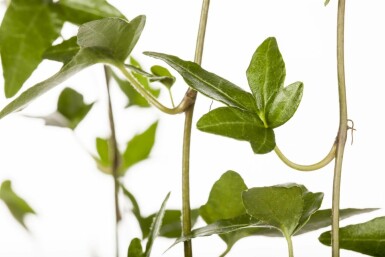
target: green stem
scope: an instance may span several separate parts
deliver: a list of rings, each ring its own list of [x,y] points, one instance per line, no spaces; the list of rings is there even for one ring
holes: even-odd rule
[[[286,236],[287,246],[288,244],[288,249],[289,257],[294,257],[294,252],[293,248],[292,237],[290,236]]]
[[[115,227],[116,253],[116,257],[119,257],[119,248],[118,229],[118,225],[121,219],[118,195],[119,191],[118,170],[120,160],[119,159],[119,152],[117,143],[115,125],[113,112],[112,105],[110,90],[110,80],[111,74],[106,66],[104,66],[104,70],[105,74],[107,91],[108,109],[108,113],[110,129],[111,134],[110,139],[112,147],[111,146],[112,168],[112,172],[114,183],[114,192],[115,214]]]
[[[183,235],[188,235],[191,231],[191,219],[190,196],[189,171],[190,167],[190,150],[191,136],[192,120],[194,111],[195,101],[197,94],[195,90],[189,89],[186,94],[190,99],[194,99],[190,106],[186,109],[185,114],[185,121],[183,143],[182,170],[182,227]],[[196,45],[195,56],[194,61],[200,65],[202,60],[204,43],[206,29],[209,9],[210,0],[203,0],[200,20],[197,39]],[[184,257],[193,257],[191,240],[189,240],[184,242]]]
[[[314,164],[308,165],[303,165],[295,163],[291,161],[282,153],[280,149],[279,149],[277,145],[274,150],[278,157],[288,166],[296,170],[305,172],[317,170],[322,168],[329,164],[335,157],[336,149],[337,146],[335,142],[327,155],[325,158],[318,162]]]
[[[339,101],[340,113],[339,129],[337,139],[337,146],[335,166],[334,172],[333,189],[332,216],[332,257],[340,257],[339,240],[339,218],[340,196],[342,166],[344,151],[347,135],[348,126],[347,125],[348,121],[346,91],[344,61],[344,31],[345,9],[345,0],[339,0],[338,5],[337,30],[337,58],[338,80]]]
[[[185,96],[182,100],[179,105],[174,108],[169,108],[165,106],[161,103],[150,93],[144,88],[126,68],[124,64],[123,64],[118,67],[119,69],[125,77],[131,84],[136,91],[140,94],[151,104],[157,108],[161,111],[165,113],[175,115],[173,114],[178,114],[182,113],[195,101],[195,97],[190,95],[188,91]]]

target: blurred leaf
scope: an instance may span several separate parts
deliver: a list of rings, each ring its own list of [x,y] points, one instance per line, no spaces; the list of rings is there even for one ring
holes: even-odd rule
[[[97,137],[99,138],[96,138],[96,146],[97,152],[101,161],[104,165],[105,166],[111,166],[112,162],[111,151],[111,144],[109,139],[105,139],[101,138]]]
[[[242,194],[243,202],[248,214],[260,221],[281,231],[286,238],[290,237],[306,223],[312,214],[314,214],[320,206],[323,197],[323,193],[310,193],[304,186],[293,184],[255,188],[249,189]]]
[[[265,120],[262,115],[265,115],[268,104],[273,101],[275,96],[283,86],[286,73],[285,69],[285,65],[280,52],[275,38],[270,37],[266,39],[257,49],[253,56],[247,71],[247,77],[252,92],[256,100],[256,104],[262,120]]]
[[[132,212],[136,218],[142,230],[143,235],[144,233],[144,229],[142,226],[143,219],[141,214],[140,207],[136,199],[132,193],[122,184],[121,183],[121,187],[125,196],[129,199],[132,205]],[[152,223],[152,219],[151,222],[146,230],[147,235],[148,235],[151,223]],[[145,236],[142,237],[145,238]]]
[[[197,128],[202,131],[210,133],[250,142],[254,152],[260,154],[267,153],[273,150],[275,146],[275,138],[273,130],[269,128],[264,128],[263,123],[256,114],[252,113],[232,107],[221,107],[211,111],[200,118],[197,124]]]
[[[158,235],[162,225],[162,223],[166,208],[166,204],[169,198],[170,194],[169,192],[162,204],[160,209],[154,219],[151,227],[146,246],[146,251],[145,249],[144,257],[149,257],[151,253],[152,247],[155,240]]]
[[[130,53],[139,38],[145,22],[145,16],[140,16],[128,23],[118,18],[108,18],[87,23],[80,27],[78,35],[78,43],[81,48],[79,52],[73,57],[73,59],[63,66],[59,72],[46,80],[35,85],[27,90],[4,108],[0,113],[1,118],[13,112],[20,110],[32,101],[49,90],[85,68],[97,63],[106,63],[119,66],[122,66],[124,61]]]
[[[5,94],[7,98],[14,96],[20,89],[24,83],[38,66],[42,60],[42,56],[46,49],[51,46],[55,39],[57,39],[63,24],[62,20],[53,12],[53,5],[51,1],[43,0],[12,0],[5,14],[1,24],[0,31],[1,60],[3,69]]]
[[[161,77],[165,78],[158,81],[160,82],[170,90],[173,85],[174,84],[176,79],[175,78],[169,71],[169,70],[164,67],[157,65],[151,67],[151,71],[154,75],[160,77]]]
[[[330,0],[325,0],[324,5],[327,6],[329,4]]]
[[[50,47],[44,52],[43,58],[60,62],[67,63],[79,52],[80,48],[78,44],[77,43],[77,37],[75,36],[67,40],[65,40],[61,43]]]
[[[159,53],[149,52],[145,52],[146,55],[163,60],[179,73],[184,79],[189,86],[208,97],[221,102],[227,105],[254,112],[256,111],[256,105],[252,95],[230,82],[220,77],[201,68],[198,64],[191,62],[182,60],[178,57]]]
[[[63,20],[79,25],[95,20],[111,17],[116,17],[125,19],[124,15],[117,9],[104,0],[60,0],[56,5],[56,10],[60,15]]]
[[[381,257],[385,256],[385,217],[379,217],[364,223],[352,225],[347,226],[339,229],[340,233],[340,248],[350,250],[364,254],[372,256]],[[330,246],[331,244],[331,230],[322,234],[319,239],[321,243]]]
[[[123,176],[129,168],[138,163],[148,158],[151,151],[155,142],[156,130],[158,122],[154,122],[148,129],[142,133],[135,136],[128,142],[125,150],[123,154],[122,164],[119,170],[119,176]]]
[[[141,240],[137,238],[135,238],[131,240],[128,251],[127,257],[144,257],[143,248],[142,250]]]
[[[268,110],[266,118],[268,126],[272,128],[275,128],[282,125],[288,121],[292,117],[296,111],[301,101],[303,92],[303,82],[297,82],[290,85],[279,90],[273,101],[268,106]]]
[[[24,222],[24,219],[27,214],[35,214],[35,212],[26,201],[21,198],[12,190],[11,181],[7,180],[2,183],[2,184],[0,188],[0,198],[6,205],[14,218],[26,229],[28,229],[27,228]]]

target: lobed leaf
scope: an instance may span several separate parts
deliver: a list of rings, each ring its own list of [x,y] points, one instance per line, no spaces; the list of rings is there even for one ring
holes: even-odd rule
[[[1,184],[0,191],[0,198],[6,205],[14,218],[26,229],[27,229],[26,224],[25,226],[24,220],[25,216],[29,214],[35,214],[35,211],[31,208],[29,204],[14,192],[11,185],[11,181],[7,180]]]
[[[201,93],[213,99],[221,102],[229,106],[235,107],[253,112],[256,111],[255,101],[250,93],[245,91],[239,87],[213,73],[207,71],[202,68],[196,63],[182,60],[175,56],[151,52],[145,52],[146,55],[163,60],[181,75],[189,86]]]
[[[18,92],[24,83],[41,62],[43,54],[47,48],[51,46],[55,39],[60,35],[60,31],[64,23],[53,10],[53,6],[52,1],[40,0],[19,0],[17,1],[11,1],[2,21],[0,29],[0,52],[3,70],[5,95],[7,98],[12,97]]]
[[[364,223],[352,225],[347,226],[339,229],[340,233],[340,248],[350,250],[364,254],[372,256],[381,257],[385,256],[385,217],[379,217]],[[331,244],[331,230],[322,234],[319,238],[321,243],[330,246]]]
[[[84,24],[80,27],[78,35],[78,43],[81,48],[77,54],[67,63],[63,66],[59,72],[46,80],[35,85],[27,90],[0,111],[0,118],[19,110],[41,95],[63,82],[70,77],[93,64],[100,63],[110,64],[119,66],[123,65],[123,61],[127,58],[138,39],[144,26],[145,16],[139,16],[129,23],[117,18],[108,18]]]
[[[197,128],[202,131],[210,133],[228,137],[239,140],[247,141],[251,143],[252,148],[255,153],[267,153],[273,150],[275,146],[275,138],[273,130],[269,128],[265,128],[262,122],[256,114],[233,107],[221,107],[211,111],[200,118],[197,124]]]

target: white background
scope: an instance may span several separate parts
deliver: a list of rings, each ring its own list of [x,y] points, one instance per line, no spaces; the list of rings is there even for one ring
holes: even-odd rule
[[[22,114],[43,115],[54,112],[57,95],[66,85],[84,93],[87,102],[98,101],[88,117],[81,124],[74,134],[68,130],[43,126],[43,121],[26,118],[21,114],[12,115],[0,121],[0,181],[11,178],[15,190],[33,206],[39,215],[26,218],[30,233],[25,232],[12,218],[4,205],[0,203],[0,256],[11,257],[92,257],[109,257],[114,255],[114,237],[113,186],[111,178],[99,172],[88,152],[95,153],[94,140],[96,136],[109,136],[103,75],[101,66],[94,66],[67,81],[32,104]],[[335,48],[337,1],[332,0],[328,7],[324,7],[322,0],[212,1],[211,5],[202,67],[222,76],[249,91],[245,73],[254,50],[266,37],[275,36],[285,61],[287,70],[286,85],[299,80],[305,84],[303,100],[296,114],[286,125],[276,130],[276,140],[282,151],[293,161],[306,164],[319,161],[329,150],[336,136],[338,124],[338,104]],[[341,208],[385,207],[383,147],[385,143],[383,111],[384,107],[384,52],[385,38],[383,34],[385,21],[383,0],[346,1],[346,68],[349,117],[355,124],[354,143],[351,147],[349,136],[344,162],[341,202]],[[305,184],[311,192],[325,192],[323,208],[330,208],[333,170],[332,164],[319,171],[304,173],[292,170],[279,161],[275,154],[254,155],[248,143],[203,133],[194,129],[192,136],[191,195],[192,207],[198,207],[206,202],[211,186],[229,168],[240,173],[249,187],[271,185],[290,182]],[[181,155],[183,115],[167,116],[154,109],[140,110],[133,108],[124,110],[125,99],[115,87],[113,96],[119,140],[122,147],[134,134],[144,130],[155,118],[160,120],[156,144],[149,160],[134,167],[123,181],[137,197],[145,215],[156,212],[168,191],[172,192],[168,207],[178,209],[181,205]],[[141,54],[145,50],[162,52],[193,60],[201,1],[154,0],[138,1],[112,1],[130,20],[141,13],[147,16],[146,28],[133,54],[146,68],[158,62]],[[284,239],[253,237],[238,242],[228,256],[232,257],[265,256],[269,257],[288,256]],[[293,238],[296,257],[315,256],[330,256],[330,248],[320,244],[317,239],[321,231]],[[132,206],[122,201],[126,215],[120,229],[121,255],[126,256],[128,243],[134,236],[140,236],[138,226],[129,211]],[[218,256],[226,247],[216,235],[208,238],[193,240],[195,256]],[[25,88],[49,76],[61,67],[58,63],[44,62],[27,83]],[[211,101],[199,95],[195,115],[195,121],[209,110]],[[153,256],[160,256],[173,241],[162,239],[155,242]],[[343,225],[366,221],[376,216],[384,215],[384,210],[341,222]],[[176,102],[181,99],[187,87],[180,77],[174,88]],[[182,256],[182,246],[178,245],[163,255],[167,257]],[[76,33],[76,29],[66,25],[65,37]],[[342,251],[342,256],[362,256],[351,252]],[[165,91],[161,98],[163,103],[170,104]],[[1,92],[0,107],[8,103]],[[213,108],[220,105],[214,102]]]

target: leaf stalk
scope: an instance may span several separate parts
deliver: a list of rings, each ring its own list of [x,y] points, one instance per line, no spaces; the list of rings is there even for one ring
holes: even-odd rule
[[[344,151],[346,143],[348,126],[347,125],[348,121],[345,76],[344,59],[344,38],[345,16],[345,0],[339,0],[338,3],[337,28],[337,60],[338,82],[340,117],[338,134],[337,139],[337,145],[336,154],[333,183],[332,212],[332,257],[340,257],[339,238],[339,218],[340,198],[341,176]]]

